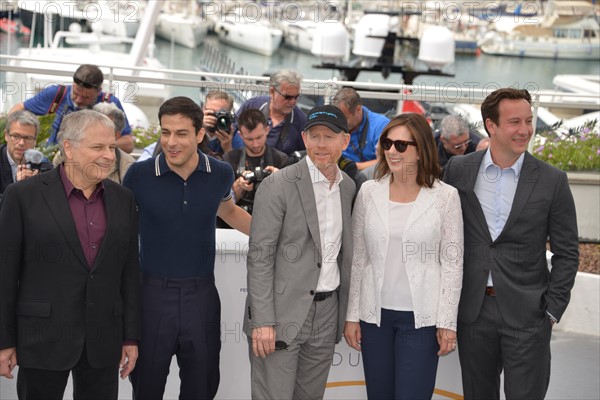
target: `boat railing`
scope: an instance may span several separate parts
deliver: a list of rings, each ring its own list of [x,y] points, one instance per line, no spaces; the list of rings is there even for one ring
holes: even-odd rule
[[[486,83],[469,85],[462,85],[457,82],[439,83],[435,85],[420,84],[410,85],[385,83],[340,81],[336,80],[304,79],[301,92],[306,95],[323,96],[327,103],[340,88],[350,86],[356,89],[362,98],[395,101],[399,103],[397,109],[401,109],[402,102],[409,100],[451,104],[480,104],[490,92],[501,87],[495,83]],[[263,76],[183,70],[103,65],[98,65],[105,73],[107,87],[112,88],[115,81],[138,83],[150,83],[181,87],[225,90],[243,93],[264,94],[268,93],[268,83],[269,77]],[[597,96],[562,92],[551,90],[540,90],[535,83],[529,83],[519,89],[528,89],[532,95],[534,110],[538,107],[557,107],[565,109],[600,110],[600,101]],[[80,62],[56,62],[56,69],[47,68],[48,60],[6,55],[0,55],[0,72],[7,72],[65,77],[70,77]],[[15,82],[8,82],[4,78],[1,84],[3,105],[11,92],[31,93],[33,88],[21,87]],[[44,67],[36,67],[35,62],[43,63]],[[162,73],[158,78],[156,72]],[[26,61],[28,65],[21,65]]]

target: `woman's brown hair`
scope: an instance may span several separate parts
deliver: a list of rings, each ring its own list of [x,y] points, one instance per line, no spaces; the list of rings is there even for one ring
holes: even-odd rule
[[[415,142],[418,156],[417,184],[426,187],[431,188],[436,180],[441,176],[441,170],[438,160],[438,156],[433,133],[431,128],[424,116],[414,113],[401,114],[393,118],[384,129],[379,140],[388,136],[390,130],[399,126],[406,126]],[[390,172],[381,144],[379,144],[377,152],[379,160],[375,168],[374,177],[377,181],[381,179]]]

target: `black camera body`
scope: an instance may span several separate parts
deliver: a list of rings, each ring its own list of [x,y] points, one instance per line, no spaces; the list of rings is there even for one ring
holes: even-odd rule
[[[28,162],[25,164],[28,169],[33,170],[31,171],[37,170],[41,172],[42,168],[42,163],[36,163]]]
[[[263,169],[259,166],[258,166],[252,171],[245,171],[242,175],[246,181],[250,184],[254,184],[262,182],[263,180],[271,174],[271,172],[267,170]]]
[[[206,127],[207,130],[212,133],[216,132],[217,130],[224,131],[230,133],[231,128],[233,121],[233,116],[231,112],[225,109],[222,109],[215,112],[214,115],[216,119],[216,125],[213,127]]]

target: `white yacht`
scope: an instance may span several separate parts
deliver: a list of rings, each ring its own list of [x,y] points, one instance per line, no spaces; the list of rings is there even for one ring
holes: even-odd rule
[[[219,38],[223,43],[249,51],[267,56],[271,56],[279,47],[283,38],[283,33],[281,29],[277,28],[270,23],[268,18],[261,17],[251,18],[238,12],[230,12],[223,15],[215,26],[215,31]]]
[[[168,1],[164,3],[163,9],[156,21],[156,35],[169,41],[173,40],[177,44],[190,48],[194,48],[201,44],[207,36],[208,26],[202,19],[198,9],[197,3],[192,0],[189,1]]]
[[[23,74],[7,72],[6,80],[22,89],[9,96],[7,89],[6,108],[26,99],[25,94],[30,96],[48,84],[63,83],[71,83],[71,77],[51,75],[51,71],[61,70],[66,71],[74,71],[82,62],[98,65],[106,75],[104,90],[109,91],[121,100],[132,126],[147,124],[147,119],[136,112],[139,118],[132,118],[127,108],[137,108],[142,110],[145,115],[153,115],[157,106],[169,97],[170,88],[162,83],[146,83],[136,82],[136,76],[158,79],[168,78],[164,73],[156,70],[166,68],[147,50],[153,48],[154,31],[154,22],[158,13],[159,3],[151,1],[147,5],[145,16],[142,20],[135,39],[121,38],[102,34],[98,30],[88,33],[76,29],[66,32],[61,30],[55,34],[52,43],[44,47],[21,48],[18,53],[19,59],[10,61],[10,65],[23,67],[38,68],[44,72]],[[123,52],[105,50],[102,45],[107,44],[118,47],[118,43],[128,43],[122,45]],[[112,79],[111,74],[130,77],[125,81]],[[74,46],[70,47],[60,47],[63,39]],[[140,70],[135,68],[145,68]]]
[[[92,16],[102,24],[102,32],[108,35],[133,38],[136,34],[139,27],[140,22],[143,17],[145,3],[133,0],[97,0],[98,14]]]
[[[540,23],[527,23],[516,26],[509,32],[488,32],[479,43],[482,52],[495,55],[558,59],[591,60],[599,61],[600,57],[600,26],[598,22],[598,6],[586,1],[550,1],[543,19]]]
[[[317,23],[314,20],[302,19],[298,21],[282,21],[281,28],[283,32],[284,39],[283,41],[286,46],[303,52],[310,53],[312,49],[315,31],[317,27]]]

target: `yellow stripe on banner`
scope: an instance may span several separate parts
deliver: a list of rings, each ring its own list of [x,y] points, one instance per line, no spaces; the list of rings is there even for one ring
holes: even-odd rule
[[[338,382],[328,382],[326,385],[327,388],[345,387],[352,386],[364,386],[366,381],[340,381]],[[464,396],[449,391],[438,389],[434,389],[434,393],[448,398],[452,400],[464,400]]]
[[[462,395],[458,394],[452,392],[439,389],[435,389],[434,392],[434,394],[436,394],[447,397],[448,398],[454,400],[464,400],[464,398]]]
[[[365,381],[341,381],[337,382],[328,382],[326,385],[327,388],[343,387],[348,386],[365,386]]]

